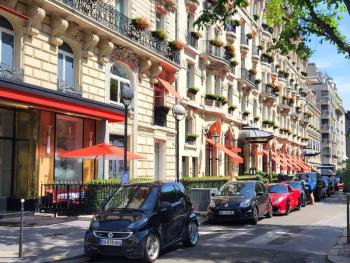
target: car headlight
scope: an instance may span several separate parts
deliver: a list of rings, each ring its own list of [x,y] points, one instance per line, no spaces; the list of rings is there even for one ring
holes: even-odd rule
[[[274,201],[277,203],[279,203],[283,201],[284,199],[284,197],[280,197]]]
[[[214,200],[211,200],[209,206],[210,207],[214,208],[216,205]]]
[[[138,220],[128,225],[128,228],[138,228],[142,226],[148,222],[149,218],[147,217],[143,217]]]
[[[91,221],[90,224],[90,229],[94,230],[98,228],[99,226],[99,222],[97,221],[95,216],[94,216]]]
[[[246,200],[240,203],[240,207],[242,208],[246,208],[250,206],[251,202],[251,200],[247,199],[249,200]]]

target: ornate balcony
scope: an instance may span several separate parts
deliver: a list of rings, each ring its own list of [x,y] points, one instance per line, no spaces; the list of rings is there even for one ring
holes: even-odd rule
[[[265,84],[264,84],[263,88],[264,96],[266,99],[273,100],[275,100],[277,98],[275,94],[276,93],[272,87]]]
[[[72,12],[79,12],[84,15],[119,34],[130,39],[143,47],[153,51],[170,60],[178,64],[180,63],[180,53],[169,46],[168,42],[160,40],[152,34],[152,32],[148,30],[140,30],[134,26],[131,19],[116,10],[115,7],[103,2],[102,0],[85,1],[77,0],[54,0],[64,4],[73,9]]]
[[[58,79],[57,82],[57,87],[58,91],[59,91],[66,94],[76,96],[82,96],[82,89],[80,85],[74,84],[69,83]]]
[[[257,61],[257,63],[260,59],[260,51],[258,47],[259,46],[254,45],[252,48],[252,60]]]
[[[231,24],[226,27],[226,38],[228,42],[232,42],[233,43],[236,39],[237,38],[236,33],[236,26],[232,24]]]
[[[207,66],[210,67],[215,70],[223,71],[227,72],[230,68],[230,57],[225,50],[224,47],[220,47],[212,45],[209,41],[205,41],[205,48],[202,52],[200,56],[204,59],[210,61],[210,65]]]
[[[249,49],[249,40],[246,34],[245,33],[241,33],[240,44],[240,48],[243,50],[248,51]]]
[[[0,77],[3,78],[14,80],[23,81],[24,72],[23,69],[19,68],[16,68],[11,65],[4,64],[0,64]]]
[[[193,32],[188,32],[187,34],[186,41],[187,39],[187,44],[192,47],[196,49],[198,49],[198,39],[195,37]]]
[[[249,72],[246,68],[241,68],[241,78],[238,80],[241,86],[249,89],[256,89],[257,87],[256,82],[255,84],[256,77]]]

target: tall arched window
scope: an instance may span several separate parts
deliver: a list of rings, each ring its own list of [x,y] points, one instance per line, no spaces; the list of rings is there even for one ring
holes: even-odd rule
[[[64,83],[69,86],[73,86],[75,84],[74,71],[74,58],[73,51],[69,45],[64,42],[59,48],[58,53],[58,79],[59,83]]]
[[[130,79],[128,71],[126,67],[120,64],[114,64],[112,68],[111,67],[110,78],[110,93],[109,97],[110,101],[115,102],[122,102],[121,97],[121,89],[123,85],[131,86],[130,85]]]
[[[4,17],[0,16],[0,58],[1,68],[12,70],[14,62],[14,31],[12,26],[9,21],[4,18]]]

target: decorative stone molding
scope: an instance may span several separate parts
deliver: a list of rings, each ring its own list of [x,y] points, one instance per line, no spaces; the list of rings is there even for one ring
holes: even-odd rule
[[[4,0],[2,4],[4,6],[5,6],[10,9],[15,10],[16,5],[18,1],[16,0]]]
[[[42,21],[45,17],[46,15],[46,11],[42,8],[36,5],[30,4],[32,5],[29,5],[27,10],[27,14],[30,19],[28,21],[28,27],[29,25],[28,31],[28,35],[32,37],[35,36],[37,36],[39,33],[39,28]]]
[[[149,71],[150,82],[153,84],[157,84],[158,82],[157,78],[162,71],[162,67],[159,63],[155,62],[152,62],[152,64]]]
[[[61,17],[60,17],[55,16],[51,17],[51,35],[49,41],[50,44],[55,46],[59,46],[63,44],[63,40],[61,38],[68,28],[69,24],[69,22]]]
[[[139,65],[139,77],[141,80],[145,78],[146,78],[148,71],[150,68],[152,64],[150,60],[148,59],[150,58],[144,58],[140,60]]]
[[[95,33],[86,32],[84,36],[83,52],[83,56],[84,58],[88,58],[93,56],[93,50],[96,46],[98,44],[99,40],[100,39],[98,35],[94,34]]]
[[[116,46],[111,56],[111,61],[120,61],[128,65],[133,71],[137,71],[139,64],[139,60],[135,53],[129,48],[124,46]]]
[[[79,25],[77,23],[73,22],[69,22],[69,26],[65,34],[65,35],[74,40],[78,42],[82,39],[82,34],[79,30]]]
[[[112,42],[106,39],[101,41],[100,42],[99,48],[100,50],[99,58],[99,62],[100,64],[104,64],[108,63],[110,54],[111,54],[115,46]]]

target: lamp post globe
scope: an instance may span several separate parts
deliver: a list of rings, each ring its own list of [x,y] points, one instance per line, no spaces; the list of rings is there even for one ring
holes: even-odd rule
[[[172,109],[172,113],[175,119],[178,121],[182,120],[185,116],[186,114],[186,110],[184,106],[182,104],[178,102],[179,103],[174,104],[173,108]]]
[[[128,183],[129,179],[128,169],[127,164],[127,158],[128,138],[127,132],[128,120],[128,108],[130,105],[134,96],[134,92],[132,88],[126,83],[122,83],[121,86],[121,96],[122,102],[124,106],[124,156],[123,161],[124,161],[122,177],[122,182],[127,183]]]

